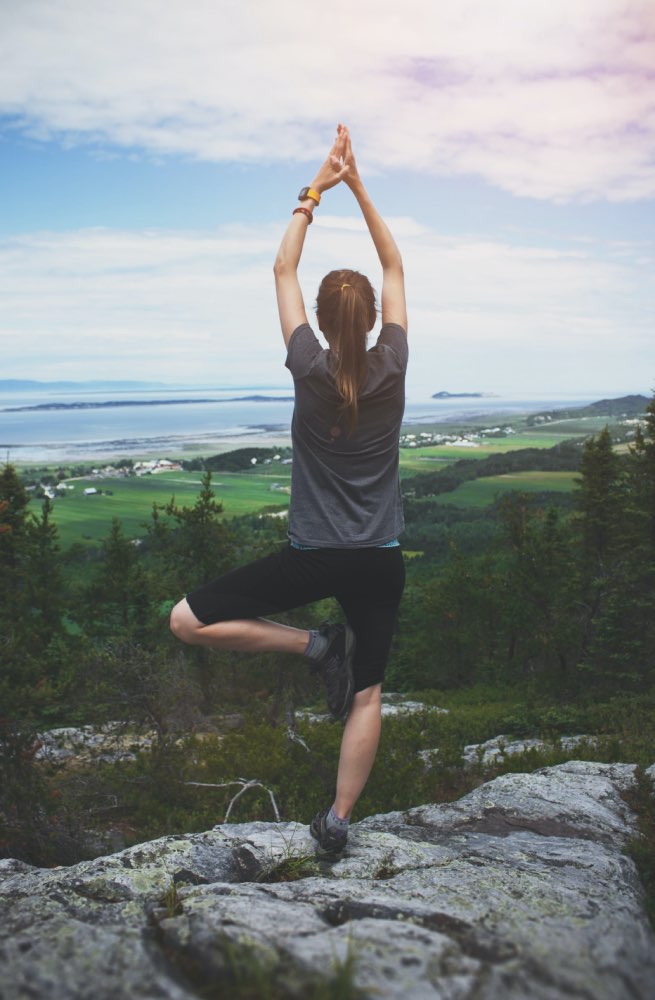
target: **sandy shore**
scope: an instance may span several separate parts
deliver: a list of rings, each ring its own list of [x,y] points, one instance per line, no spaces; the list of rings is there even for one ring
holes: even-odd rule
[[[227,436],[204,436],[199,441],[191,437],[178,440],[167,438],[112,442],[67,443],[35,446],[18,446],[7,448],[2,461],[21,467],[46,467],[51,468],[61,465],[67,466],[79,464],[107,464],[123,459],[137,461],[164,458],[172,460],[187,460],[198,457],[206,457],[246,447],[278,448],[291,446],[291,437],[289,432],[259,432]]]

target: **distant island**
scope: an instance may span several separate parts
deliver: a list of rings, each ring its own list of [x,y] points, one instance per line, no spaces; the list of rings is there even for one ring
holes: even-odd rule
[[[467,398],[498,398],[495,393],[483,392],[453,393],[446,391],[441,391],[432,395],[432,399],[444,399]]]

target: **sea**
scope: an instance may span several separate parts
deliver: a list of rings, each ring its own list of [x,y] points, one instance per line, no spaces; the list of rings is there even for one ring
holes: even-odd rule
[[[0,463],[45,465],[125,458],[167,457],[171,458],[210,455],[248,444],[279,445],[288,441],[294,402],[289,387],[239,387],[205,388],[191,387],[121,388],[57,387],[45,383],[27,388],[5,388],[0,391]],[[522,413],[584,405],[600,397],[547,395],[530,397],[498,396],[433,398],[428,394],[408,391],[404,425],[430,425],[485,416],[492,422]]]

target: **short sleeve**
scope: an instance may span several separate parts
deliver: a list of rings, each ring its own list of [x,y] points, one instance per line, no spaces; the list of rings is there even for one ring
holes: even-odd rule
[[[295,380],[307,376],[323,349],[311,328],[308,324],[302,324],[294,330],[289,341],[285,365],[291,372]]]
[[[409,355],[407,335],[405,331],[400,325],[393,323],[387,323],[382,328],[379,335],[376,346],[383,346],[390,350],[394,355],[402,370],[406,369]]]

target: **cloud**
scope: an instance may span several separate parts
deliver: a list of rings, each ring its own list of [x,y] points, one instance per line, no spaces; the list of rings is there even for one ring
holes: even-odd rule
[[[4,11],[0,40],[0,111],[7,127],[37,139],[142,150],[151,155],[178,154],[216,162],[316,161],[338,119],[348,119],[364,162],[375,170],[413,169],[435,176],[475,175],[513,194],[557,201],[601,199],[623,201],[655,196],[654,144],[655,126],[655,10],[651,0],[454,0],[357,0],[333,0],[328,14],[316,15],[298,0],[200,0],[163,4],[157,0],[134,0],[129,4],[108,4],[101,0],[25,0]]]
[[[274,295],[272,264],[285,222],[273,224],[224,226],[212,232],[118,231],[99,229],[21,235],[0,241],[0,296],[4,305],[0,328],[3,347],[3,376],[47,379],[136,377],[199,384],[288,384]],[[451,385],[500,391],[506,389],[576,391],[630,387],[648,389],[653,374],[648,368],[655,301],[651,243],[588,244],[577,238],[555,248],[473,234],[446,237],[405,217],[387,220],[400,241],[407,275],[412,353],[409,380],[412,393]],[[369,237],[355,218],[317,218],[303,255],[300,276],[310,320],[316,287],[325,272],[344,263],[368,273],[378,289],[379,267]]]

